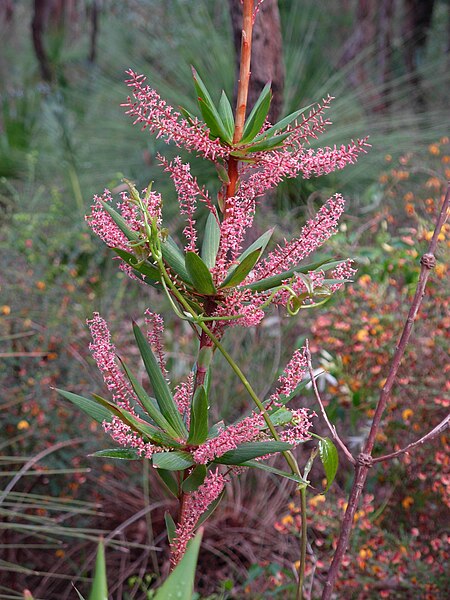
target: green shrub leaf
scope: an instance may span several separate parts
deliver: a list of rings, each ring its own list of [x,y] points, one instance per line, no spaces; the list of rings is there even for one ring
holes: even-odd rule
[[[165,469],[171,471],[183,470],[194,465],[195,463],[192,457],[188,452],[182,451],[169,452],[155,453],[152,457],[152,462],[155,467]]]
[[[93,457],[108,458],[126,460],[142,460],[142,457],[138,454],[137,450],[130,448],[117,448],[113,449],[109,449],[101,450],[89,455]]]
[[[262,249],[258,248],[251,253],[242,260],[232,271],[226,278],[222,284],[220,285],[220,289],[223,289],[236,286],[240,284],[247,276],[253,268],[256,263],[261,255]]]
[[[254,442],[243,444],[234,450],[229,451],[220,457],[215,459],[215,463],[234,465],[238,465],[258,457],[288,450],[293,447],[291,445],[285,442],[271,441],[265,442]]]
[[[197,445],[202,444],[206,439],[208,435],[208,401],[204,385],[200,385],[196,390],[191,404],[189,436],[187,442],[188,444]]]
[[[100,540],[98,547],[94,574],[91,591],[87,600],[108,600],[108,593],[104,547],[103,542]]]
[[[166,525],[166,529],[169,543],[171,546],[176,536],[176,525],[172,517],[168,511],[166,511],[164,515]]]
[[[297,475],[292,473],[282,471],[266,464],[260,461],[250,460],[243,463],[243,466],[246,466],[260,469],[278,476],[289,479],[298,483],[307,486],[308,482]]]
[[[319,451],[319,456],[323,466],[327,480],[327,485],[324,492],[328,491],[334,480],[337,472],[339,461],[337,449],[333,442],[328,438],[321,438],[318,445]]]
[[[216,215],[211,212],[210,211],[206,224],[204,237],[201,252],[201,257],[208,269],[212,269],[215,266],[217,254],[220,242],[220,229]]]
[[[174,497],[178,498],[178,483],[174,477],[173,472],[164,469],[158,468],[156,472],[168,490]]]
[[[85,398],[76,394],[70,392],[55,388],[58,393],[71,402],[96,421],[100,423],[104,421],[111,421],[112,417],[111,411],[94,400]]]
[[[274,136],[277,132],[281,131],[300,116],[306,111],[313,106],[312,104],[291,113],[279,121],[274,125],[256,137],[255,141],[266,139],[267,137]]]
[[[169,235],[166,240],[161,243],[161,250],[164,261],[166,262],[177,275],[187,283],[191,284],[191,281],[185,265],[185,260],[183,252]]]
[[[268,114],[272,98],[271,85],[270,82],[266,84],[251,111],[246,121],[242,138],[239,142],[246,143],[252,141],[261,129]]]
[[[193,286],[194,290],[201,294],[208,295],[214,295],[216,291],[211,274],[208,268],[201,258],[194,252],[187,252],[185,260],[186,268]]]
[[[228,135],[231,142],[234,132],[234,117],[232,108],[226,93],[222,90],[221,98],[219,104],[219,113]]]
[[[207,470],[205,465],[197,465],[193,470],[191,474],[184,480],[182,484],[182,488],[183,492],[187,493],[191,493],[195,491],[202,485],[204,481],[206,476]]]

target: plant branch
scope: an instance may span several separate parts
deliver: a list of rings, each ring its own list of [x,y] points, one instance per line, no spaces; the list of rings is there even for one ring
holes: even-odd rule
[[[380,395],[370,431],[363,451],[358,457],[355,471],[355,475],[337,546],[323,590],[322,600],[331,600],[334,586],[339,572],[340,566],[348,546],[355,515],[361,494],[367,478],[369,470],[373,463],[372,452],[383,414],[391,395],[392,389],[411,334],[414,321],[420,308],[431,269],[435,266],[436,260],[434,255],[437,245],[439,235],[448,215],[450,200],[450,184],[447,190],[428,250],[421,258],[421,270],[415,292],[399,343],[396,347],[387,378]]]
[[[418,440],[409,444],[404,448],[389,454],[383,456],[377,457],[373,459],[373,464],[390,460],[400,455],[408,452],[416,446],[421,445],[437,436],[448,428],[450,423],[450,414],[448,414],[438,425],[425,435]]]
[[[356,464],[356,461],[346,446],[337,433],[335,426],[330,422],[326,413],[317,385],[314,375],[312,364],[311,357],[308,340],[306,340],[306,355],[308,366],[308,368],[315,396],[319,405],[321,413],[331,433],[333,438],[342,450],[349,461],[354,465]]]

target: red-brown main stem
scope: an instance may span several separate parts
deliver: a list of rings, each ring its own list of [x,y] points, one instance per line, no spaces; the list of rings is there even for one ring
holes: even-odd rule
[[[233,144],[239,143],[242,137],[245,122],[250,76],[251,51],[252,43],[253,22],[254,0],[244,0],[243,5],[243,23],[241,49],[240,69],[239,76],[233,140]],[[235,157],[230,157],[228,167],[228,173],[229,181],[227,189],[224,214],[224,218],[227,218],[231,207],[227,200],[235,195],[238,178],[238,161]]]
[[[337,546],[324,588],[321,600],[330,600],[343,558],[348,546],[355,515],[361,494],[367,478],[369,469],[372,465],[372,453],[383,414],[391,395],[392,389],[411,334],[414,322],[422,302],[426,286],[431,270],[435,265],[435,252],[439,235],[448,215],[450,200],[450,185],[449,185],[434,232],[432,239],[429,245],[427,253],[422,256],[421,263],[421,269],[415,293],[401,337],[394,354],[386,381],[381,392],[369,434],[362,453],[358,457],[354,479]]]

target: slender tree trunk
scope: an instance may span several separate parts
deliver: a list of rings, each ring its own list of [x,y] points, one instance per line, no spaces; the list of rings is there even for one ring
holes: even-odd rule
[[[51,82],[53,78],[53,74],[49,60],[43,42],[43,34],[48,12],[48,0],[34,0],[34,13],[31,26],[33,43],[37,59],[40,67],[41,75],[44,81]]]
[[[278,119],[281,113],[283,102],[284,83],[285,71],[283,61],[281,28],[280,17],[277,0],[265,0],[261,6],[255,21],[253,32],[253,47],[251,67],[251,75],[248,102],[249,110],[254,105],[263,87],[271,80],[273,97],[268,119],[273,123]],[[229,0],[230,11],[236,54],[236,65],[238,69],[242,32],[242,5],[240,0]]]

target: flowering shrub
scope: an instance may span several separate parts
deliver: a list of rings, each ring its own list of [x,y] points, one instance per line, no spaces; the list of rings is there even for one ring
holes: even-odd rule
[[[221,344],[225,332],[234,326],[251,327],[258,325],[271,305],[283,307],[291,316],[322,303],[355,274],[350,260],[302,263],[334,234],[345,206],[341,194],[330,197],[294,238],[265,253],[273,230],[269,230],[246,248],[245,238],[253,223],[258,200],[285,178],[318,176],[352,164],[368,144],[364,139],[340,147],[312,149],[309,144],[331,123],[325,115],[333,98],[295,112],[273,125],[266,120],[271,100],[270,84],[265,87],[249,115],[245,117],[250,59],[251,28],[261,3],[246,0],[244,7],[244,39],[237,107],[235,115],[224,91],[217,107],[196,70],[192,70],[201,118],[170,106],[146,82],[144,76],[129,70],[127,83],[132,93],[123,106],[134,122],[163,140],[214,163],[218,173],[217,198],[198,184],[189,164],[177,157],[170,161],[158,154],[160,166],[171,176],[178,198],[180,214],[186,218],[184,247],[180,246],[164,226],[163,199],[150,185],[141,194],[131,182],[115,208],[110,191],[96,197],[87,221],[94,232],[116,253],[119,268],[142,285],[154,288],[167,296],[176,315],[190,324],[199,341],[196,363],[176,390],[171,387],[163,350],[163,317],[149,310],[145,317],[146,331],[133,324],[134,336],[153,391],[154,399],[122,358],[117,358],[107,324],[97,312],[88,322],[93,340],[90,349],[108,389],[110,400],[94,394],[91,400],[63,390],[61,394],[101,423],[118,448],[96,452],[98,456],[133,460],[147,458],[170,491],[179,499],[178,524],[167,514],[168,533],[174,565],[180,560],[200,518],[219,501],[229,478],[247,467],[265,469],[295,481],[302,490],[307,484],[291,451],[311,436],[312,414],[305,408],[294,410],[285,407],[302,383],[308,369],[306,349],[296,350],[279,379],[277,390],[266,399],[259,399],[241,370]],[[219,350],[241,381],[256,406],[246,417],[231,425],[209,423],[209,393],[213,355]],[[329,439],[319,439],[320,454],[330,485],[337,468],[336,451]],[[282,451],[291,472],[283,472],[267,465],[263,459]],[[205,231],[198,230],[197,221],[200,209],[208,213]]]

